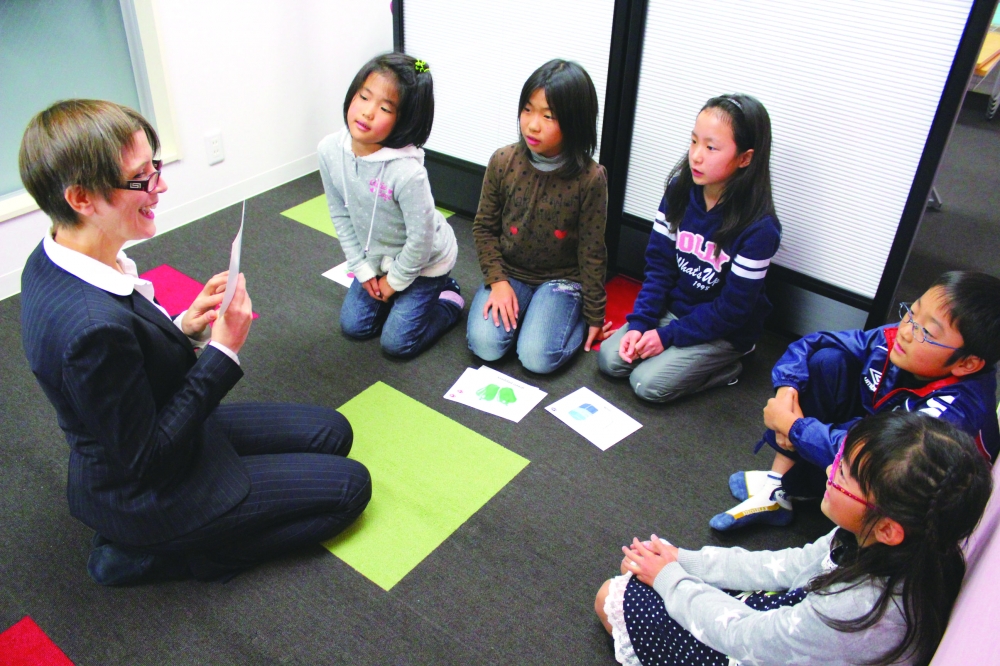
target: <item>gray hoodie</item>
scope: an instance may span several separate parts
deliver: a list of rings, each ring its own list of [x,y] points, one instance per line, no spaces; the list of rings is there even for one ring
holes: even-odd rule
[[[383,274],[394,291],[403,291],[419,276],[441,276],[451,271],[457,260],[457,244],[453,230],[435,206],[423,162],[424,151],[411,145],[400,149],[382,148],[367,157],[354,156],[349,131],[345,128],[324,138],[318,146],[320,170],[331,217],[350,269],[361,283]]]
[[[834,568],[829,549],[835,530],[807,546],[776,551],[747,551],[741,548],[705,547],[698,551],[680,550],[677,561],[663,568],[654,581],[653,587],[663,597],[667,613],[700,641],[723,653],[744,666],[763,666],[771,664],[859,664],[878,658],[902,639],[907,627],[897,598],[874,626],[855,633],[837,631],[823,621],[823,617],[841,620],[856,619],[873,608],[881,587],[875,582],[863,582],[854,587],[843,584],[834,587],[832,594],[809,593],[799,604],[768,611],[756,611],[720,589],[782,591],[806,586],[812,578]],[[898,663],[912,663],[909,658]]]

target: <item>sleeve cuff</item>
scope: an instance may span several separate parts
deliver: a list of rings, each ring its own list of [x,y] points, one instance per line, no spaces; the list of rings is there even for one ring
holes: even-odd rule
[[[204,347],[206,342],[211,338],[211,326],[206,326],[197,336],[190,336],[185,333],[186,338],[187,337],[193,348],[199,349]],[[187,311],[185,310],[172,320],[173,322],[178,329],[184,334],[182,323]]]
[[[389,285],[397,292],[401,292],[408,288],[411,285],[413,281],[409,281],[401,280],[390,271],[390,272],[386,274],[386,279]]]
[[[695,576],[701,577],[703,569],[701,556],[699,551],[692,551],[684,549],[678,549],[677,561],[686,572]]]
[[[209,344],[208,346],[214,347],[223,353],[231,359],[237,366],[241,365],[237,354],[226,346],[218,342],[213,340]]]
[[[367,261],[362,260],[357,267],[352,269],[355,279],[362,283],[376,277],[376,274]]]
[[[665,350],[673,345],[673,330],[669,324],[666,326],[656,329],[662,345]]]

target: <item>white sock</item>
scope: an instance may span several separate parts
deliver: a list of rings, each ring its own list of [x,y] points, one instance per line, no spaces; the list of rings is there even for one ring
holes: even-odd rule
[[[782,475],[769,471],[745,471],[744,476],[749,498],[765,492],[768,497],[774,489],[780,487]]]

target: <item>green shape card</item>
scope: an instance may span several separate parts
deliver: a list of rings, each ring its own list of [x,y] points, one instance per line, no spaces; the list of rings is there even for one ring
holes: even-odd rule
[[[280,213],[280,214],[333,237],[337,239],[337,234],[330,217],[325,195],[321,195]]]
[[[354,442],[350,457],[366,464],[374,482],[372,500],[360,518],[344,532],[323,544],[335,555],[387,591],[404,577],[519,473],[529,461],[387,385],[378,381],[338,409],[350,422],[354,431]]]
[[[280,213],[282,215],[333,237],[337,239],[337,234],[330,217],[326,201],[325,195],[321,195]],[[439,207],[437,208],[447,220],[454,212]]]

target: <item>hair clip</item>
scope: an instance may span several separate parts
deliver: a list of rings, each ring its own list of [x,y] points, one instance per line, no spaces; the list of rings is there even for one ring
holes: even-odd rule
[[[740,102],[736,99],[734,95],[726,95],[727,99],[740,110],[743,111],[743,108]]]
[[[429,66],[425,61],[421,60],[416,60],[414,65],[416,72],[421,73],[429,71]]]

